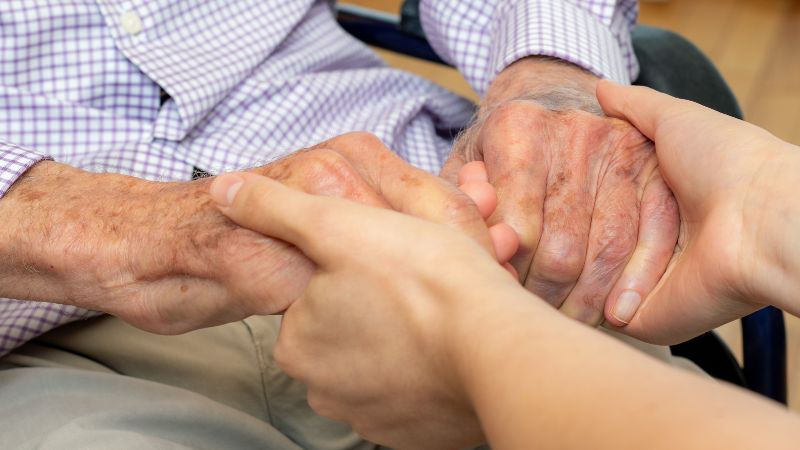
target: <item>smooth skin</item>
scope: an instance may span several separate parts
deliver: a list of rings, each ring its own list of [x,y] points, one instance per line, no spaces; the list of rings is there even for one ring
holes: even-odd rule
[[[454,232],[453,228],[390,211],[304,194],[252,173],[220,176],[211,189],[220,211],[240,225],[295,245],[317,265],[306,292],[286,312],[275,356],[286,372],[309,385],[309,403],[321,414],[347,422],[368,439],[397,448],[431,449],[462,448],[487,439],[495,449],[560,448],[564,449],[795,448],[800,440],[800,419],[778,405],[740,389],[669,367],[553,310],[508,277],[491,253],[468,233]],[[797,184],[799,150],[757,128],[723,116],[692,103],[673,99],[645,88],[623,87],[604,82],[597,87],[600,100],[608,114],[629,120],[654,140],[664,178],[675,194],[682,216],[680,245],[665,275],[622,331],[659,341],[677,340],[771,303],[797,315],[798,305],[787,293],[796,292],[800,271],[800,247],[794,242],[800,206],[789,194]]]
[[[640,87],[628,88],[604,81],[598,89],[598,96],[608,115],[630,121],[645,135],[656,143],[659,168],[678,201],[681,218],[681,234],[679,242],[666,273],[652,293],[643,292],[641,297],[647,297],[637,312],[634,306],[626,305],[616,314],[613,294],[606,308],[606,317],[611,324],[622,326],[622,331],[646,341],[664,344],[680,342],[769,305],[774,305],[794,315],[800,315],[800,303],[797,299],[800,283],[800,202],[796,190],[800,183],[800,149],[755,126],[716,112],[691,102],[671,98]],[[630,261],[629,269],[636,272],[641,261]]]

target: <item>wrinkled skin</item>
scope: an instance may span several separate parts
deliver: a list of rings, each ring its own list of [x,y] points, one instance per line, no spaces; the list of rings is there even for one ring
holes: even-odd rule
[[[232,206],[220,210],[244,227],[294,243],[316,262],[318,268],[302,297],[286,311],[274,353],[275,360],[286,373],[307,385],[309,405],[321,415],[345,422],[363,437],[393,448],[422,449],[470,448],[483,441],[483,434],[475,412],[459,386],[448,344],[458,345],[460,341],[449,333],[456,329],[474,333],[474,326],[462,327],[455,310],[474,317],[492,294],[502,296],[508,289],[527,294],[475,240],[469,231],[454,233],[448,227],[397,213],[300,193],[253,174],[229,174],[219,179],[211,189],[216,199],[227,199],[220,185],[241,183]],[[387,198],[395,201],[397,193],[387,193]],[[336,240],[329,242],[320,236],[335,236]],[[501,309],[503,302],[489,302]],[[352,251],[362,246],[370,251]],[[412,202],[425,201],[417,196]]]
[[[173,183],[154,183],[120,175],[92,174],[51,162],[35,165],[0,203],[0,217],[19,217],[19,221],[5,223],[0,235],[8,244],[2,252],[12,256],[0,263],[0,279],[11,276],[15,283],[4,283],[0,296],[65,303],[114,314],[140,328],[157,333],[172,334],[234,321],[254,314],[279,314],[301,295],[315,267],[300,251],[284,242],[235,226],[214,207],[207,191],[212,179]],[[389,208],[467,230],[491,253],[490,236],[475,203],[455,186],[406,164],[374,137],[365,133],[350,133],[253,170],[304,192],[351,199],[366,205]],[[399,193],[388,203],[385,193]],[[406,202],[408,198],[424,198],[422,202]]]
[[[574,75],[581,81],[570,87],[542,87],[540,78],[532,77],[542,62],[522,60],[505,70],[492,87],[474,125],[461,137],[443,171],[443,176],[452,179],[465,163],[478,160],[485,162],[490,182],[497,190],[499,204],[489,223],[505,222],[515,229],[521,240],[520,249],[511,261],[527,288],[568,315],[595,326],[603,322],[605,302],[626,290],[634,291],[644,298],[655,285],[665,269],[673,252],[678,232],[677,206],[659,172],[653,144],[628,123],[603,116],[595,99],[593,77],[570,65],[556,65],[554,70]]]

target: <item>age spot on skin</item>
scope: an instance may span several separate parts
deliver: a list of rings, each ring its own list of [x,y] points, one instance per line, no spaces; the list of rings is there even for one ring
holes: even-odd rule
[[[20,197],[22,201],[29,202],[34,202],[39,200],[45,196],[45,192],[33,189],[29,190],[24,190],[20,192]]]
[[[182,293],[184,293],[188,291],[188,286],[186,285],[181,285],[180,289]]]
[[[404,174],[400,176],[400,181],[405,185],[409,187],[419,187],[424,183],[417,176],[408,174]]]

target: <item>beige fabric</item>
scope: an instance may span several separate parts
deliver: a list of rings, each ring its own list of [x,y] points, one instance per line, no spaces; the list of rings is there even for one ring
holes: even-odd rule
[[[1,448],[258,448],[295,450],[299,448],[327,450],[374,448],[343,425],[320,417],[308,408],[303,385],[285,376],[272,360],[272,348],[279,330],[280,317],[255,317],[239,322],[177,336],[159,336],[140,331],[113,317],[102,317],[88,321],[75,323],[50,332],[0,360],[0,437]],[[674,362],[667,348],[652,346],[621,338],[662,361]]]
[[[328,450],[351,449],[370,449],[376,447],[362,440],[344,425],[318,416],[306,405],[304,385],[291,379],[278,369],[272,358],[272,345],[277,337],[280,317],[256,317],[239,322],[177,336],[160,336],[140,331],[115,318],[103,317],[85,322],[75,323],[53,331],[0,360],[2,364],[28,367],[0,371],[0,418],[14,413],[7,409],[7,390],[23,388],[19,384],[14,388],[6,383],[13,371],[16,378],[42,377],[41,383],[26,385],[29,390],[35,385],[52,381],[52,377],[30,368],[48,368],[54,370],[79,369],[87,375],[85,385],[74,392],[76,396],[107,396],[110,385],[121,390],[120,394],[131,399],[130,406],[124,402],[101,406],[109,409],[109,414],[117,414],[126,408],[134,408],[143,398],[157,400],[159,395],[167,395],[178,402],[197,403],[200,395],[205,410],[178,422],[186,435],[197,432],[197,427],[189,426],[192,420],[213,412],[224,420],[219,426],[229,430],[228,434],[245,433],[238,445],[225,448],[247,448],[249,430],[243,430],[230,420],[253,419],[262,424],[259,432],[264,434],[262,448],[293,450],[297,448]],[[38,406],[27,401],[24,413],[28,421],[41,416],[41,412],[52,407],[45,397]],[[48,432],[57,434],[73,421],[82,421],[80,410],[76,415]],[[0,429],[0,442],[9,440],[8,422],[4,419]],[[164,386],[174,387],[169,394],[164,394]],[[115,382],[106,381],[108,377],[120,379]],[[191,449],[197,443],[188,439]],[[138,383],[140,379],[152,383]],[[282,436],[287,436],[296,446]],[[147,411],[136,410],[146,415]]]

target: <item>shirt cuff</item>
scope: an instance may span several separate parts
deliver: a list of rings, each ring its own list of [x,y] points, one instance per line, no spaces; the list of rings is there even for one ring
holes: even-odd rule
[[[0,141],[0,198],[2,198],[12,185],[20,177],[31,167],[40,161],[52,158],[15,145]]]
[[[533,55],[550,56],[573,63],[601,77],[628,85],[639,70],[630,42],[628,28],[617,30],[616,36],[611,27],[625,27],[624,21],[613,20],[610,27],[589,12],[565,1],[539,0],[522,0],[515,3],[495,18],[490,68],[495,72],[489,74],[491,79],[512,63],[522,58]]]

